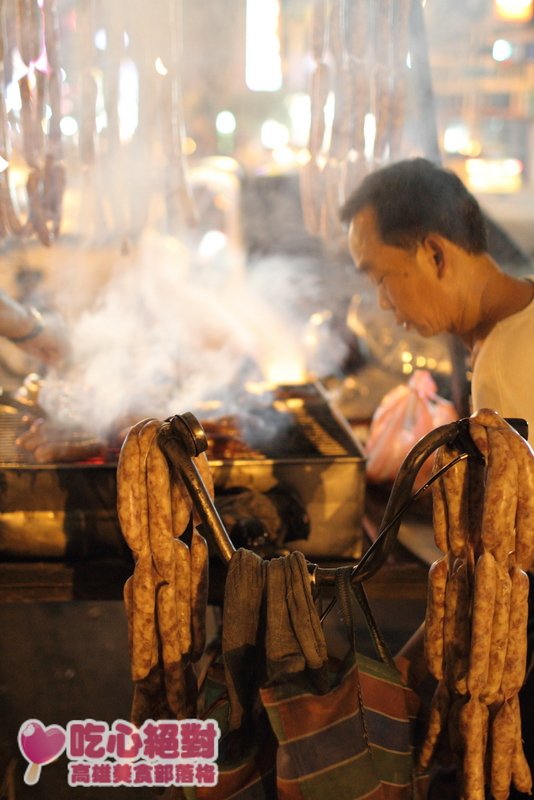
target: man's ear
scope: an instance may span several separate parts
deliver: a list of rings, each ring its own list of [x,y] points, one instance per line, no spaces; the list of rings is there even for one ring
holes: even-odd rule
[[[422,243],[427,257],[436,268],[438,277],[442,276],[445,269],[445,251],[443,245],[439,236],[430,235],[425,237]]]

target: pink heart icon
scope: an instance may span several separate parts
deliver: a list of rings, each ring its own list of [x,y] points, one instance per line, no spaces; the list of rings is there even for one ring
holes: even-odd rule
[[[64,729],[56,724],[46,727],[37,719],[29,719],[24,722],[19,729],[18,738],[19,747],[23,755],[30,763],[23,780],[28,784],[33,785],[39,778],[41,766],[49,763],[57,758],[64,751],[66,744],[66,734]]]

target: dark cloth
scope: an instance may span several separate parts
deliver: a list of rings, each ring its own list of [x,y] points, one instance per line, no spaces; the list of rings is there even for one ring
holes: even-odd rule
[[[328,691],[327,660],[327,647],[319,616],[312,597],[310,578],[306,560],[302,553],[296,551],[286,556],[272,559],[268,565],[266,581],[266,609],[267,613],[266,636],[267,681],[270,685],[288,675],[306,671],[314,686],[320,691]]]
[[[231,731],[240,727],[244,716],[252,715],[258,692],[258,683],[264,675],[260,665],[264,658],[262,640],[259,631],[267,562],[250,550],[241,548],[233,554],[229,564],[225,587],[222,633],[222,647],[227,687],[231,707],[229,725]]]

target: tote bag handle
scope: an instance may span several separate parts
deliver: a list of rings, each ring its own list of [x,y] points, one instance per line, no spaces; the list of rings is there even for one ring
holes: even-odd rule
[[[357,623],[358,605],[362,611],[369,633],[379,659],[383,662],[395,668],[395,664],[388,647],[379,629],[370,607],[362,582],[351,583],[352,566],[337,568],[335,577],[336,594],[341,612],[349,633],[350,643],[352,651],[356,654],[357,648]]]

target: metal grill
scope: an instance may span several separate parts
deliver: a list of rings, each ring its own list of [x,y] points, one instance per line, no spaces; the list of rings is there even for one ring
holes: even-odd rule
[[[13,406],[4,404],[0,404],[0,460],[4,462],[18,464],[30,463],[31,459],[31,454],[20,449],[15,443],[18,437],[28,426],[22,421],[24,416],[22,412]]]

